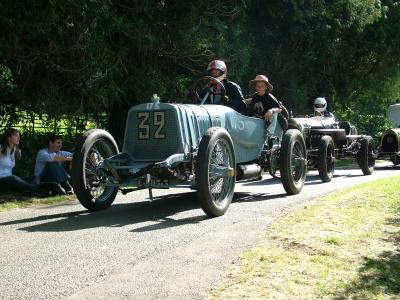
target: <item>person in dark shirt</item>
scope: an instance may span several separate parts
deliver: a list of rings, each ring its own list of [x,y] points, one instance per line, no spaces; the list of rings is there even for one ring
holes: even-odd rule
[[[266,121],[271,121],[273,114],[278,114],[282,112],[282,106],[280,102],[270,93],[272,91],[273,87],[269,82],[268,78],[264,75],[256,75],[255,79],[251,80],[251,83],[255,83],[256,92],[251,99],[250,104],[249,102],[250,115],[257,117],[262,118]]]
[[[225,105],[232,108],[237,111],[243,113],[246,109],[246,105],[244,101],[244,97],[241,89],[239,85],[227,79],[227,68],[225,62],[221,60],[213,60],[208,64],[207,71],[210,76],[220,81],[224,88],[226,93],[225,97],[221,97],[220,91],[221,87],[217,84],[211,88],[215,89],[215,93],[210,95],[205,103],[212,104],[216,104]],[[203,90],[201,93],[201,98],[205,96],[207,91]]]

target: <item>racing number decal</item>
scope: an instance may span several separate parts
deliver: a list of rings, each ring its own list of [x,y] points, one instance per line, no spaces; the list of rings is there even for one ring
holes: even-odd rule
[[[138,117],[139,123],[138,127],[139,139],[150,139],[150,121],[149,123],[150,116],[150,112],[138,112]],[[165,112],[160,111],[154,112],[153,117],[153,125],[157,127],[154,133],[154,139],[163,139],[166,137],[165,133],[161,133],[161,132],[165,125]]]
[[[145,123],[148,121],[149,117],[149,112],[139,112],[138,115],[139,122],[138,131],[139,135],[139,139],[149,139],[150,137],[149,133],[150,131],[150,127],[148,123]]]
[[[154,112],[154,125],[159,127],[157,129],[155,132],[154,137],[156,139],[164,139],[165,137],[165,133],[160,133],[163,128],[164,128],[165,124],[165,112]]]

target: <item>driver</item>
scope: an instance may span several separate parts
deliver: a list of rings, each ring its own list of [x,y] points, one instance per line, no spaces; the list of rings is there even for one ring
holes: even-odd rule
[[[268,78],[264,75],[258,75],[249,83],[255,83],[256,92],[251,99],[249,106],[252,115],[256,117],[262,118],[266,121],[271,121],[273,114],[278,114],[282,112],[282,103],[277,100],[270,92],[272,91],[273,87],[269,82]]]
[[[244,97],[241,89],[239,85],[227,79],[227,68],[225,62],[221,60],[213,60],[208,64],[207,71],[210,76],[220,81],[223,85],[225,89],[226,93],[226,98],[222,100],[220,95],[210,95],[207,100],[208,103],[218,104],[222,104],[227,106],[241,113],[243,113],[246,109],[246,105],[244,101]],[[221,87],[217,84],[213,87],[218,93],[218,89]],[[205,95],[206,91],[203,90],[202,95],[203,96]]]
[[[327,109],[327,102],[325,98],[323,97],[319,97],[315,99],[313,104],[314,110],[314,116],[319,116],[323,117],[334,118],[334,115],[330,112]]]

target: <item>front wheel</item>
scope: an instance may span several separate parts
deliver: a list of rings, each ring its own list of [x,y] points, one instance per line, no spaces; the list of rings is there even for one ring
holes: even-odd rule
[[[394,157],[390,157],[392,158],[390,159],[393,164],[393,165],[398,166],[400,163],[400,156],[392,156]]]
[[[196,178],[197,196],[203,210],[208,216],[215,217],[223,215],[227,210],[233,198],[235,183],[235,168],[236,170],[234,149],[232,140],[229,134],[225,129],[213,127],[207,130],[201,140],[196,161]]]
[[[357,160],[358,164],[362,171],[364,175],[371,175],[373,172],[375,164],[375,158],[373,150],[372,138],[370,137],[363,137],[361,141],[361,145],[359,150],[357,154]]]
[[[282,183],[286,192],[291,195],[299,193],[302,189],[305,181],[307,170],[306,148],[303,136],[298,129],[289,129],[284,134],[281,146],[280,159],[280,171],[281,175]]]
[[[88,131],[79,141],[73,156],[72,165],[72,181],[74,190],[81,204],[89,210],[94,211],[108,208],[114,200],[118,191],[116,187],[110,186],[104,187],[100,185],[102,175],[98,173],[98,167],[107,158],[112,156],[118,154],[118,148],[114,139],[107,131],[97,129]]]
[[[323,136],[320,141],[318,157],[318,169],[319,175],[323,183],[324,182],[329,182],[332,180],[334,171],[334,144],[333,139],[329,136]]]

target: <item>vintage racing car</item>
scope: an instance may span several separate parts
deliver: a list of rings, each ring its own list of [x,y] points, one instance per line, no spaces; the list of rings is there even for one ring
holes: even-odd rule
[[[264,120],[252,117],[245,116],[226,106],[218,105],[202,105],[161,103],[155,98],[153,102],[136,105],[128,113],[123,148],[120,153],[112,136],[104,130],[91,130],[81,138],[74,153],[72,171],[72,178],[74,190],[81,204],[89,210],[98,210],[107,208],[113,203],[119,189],[123,194],[147,188],[152,199],[152,189],[167,189],[171,187],[182,187],[195,189],[201,206],[208,216],[219,216],[224,214],[232,201],[236,180],[260,179],[263,170],[280,168],[283,186],[288,194],[296,194],[301,191],[307,173],[306,146],[301,132],[295,128],[284,131],[276,115],[267,127]]]
[[[333,177],[335,160],[350,157],[354,157],[357,161],[364,175],[370,175],[373,171],[375,163],[375,155],[373,150],[372,137],[365,135],[357,135],[357,131],[355,127],[348,122],[338,122],[332,117],[325,117],[316,116],[307,118],[293,118],[289,120],[289,128],[295,128],[302,132],[307,148],[308,170],[317,169],[320,177],[323,182],[327,182],[331,181]]]
[[[385,131],[382,135],[380,144],[376,150],[376,154],[377,158],[390,160],[396,166],[400,164],[400,128],[393,128]]]

